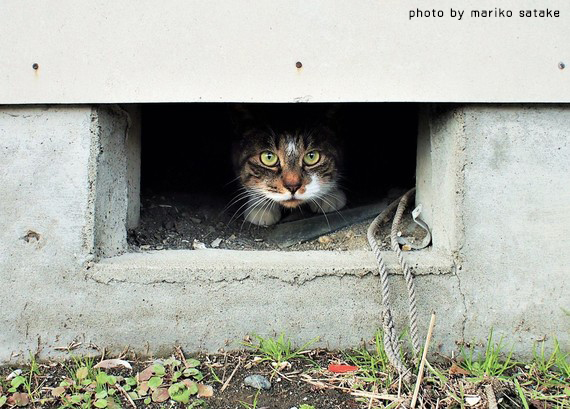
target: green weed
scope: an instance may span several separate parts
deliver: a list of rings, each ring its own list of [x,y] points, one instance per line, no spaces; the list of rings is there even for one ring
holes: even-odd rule
[[[517,364],[511,360],[512,352],[512,348],[504,359],[503,356],[504,345],[502,336],[497,345],[493,341],[493,331],[491,329],[484,354],[479,354],[476,358],[474,346],[467,351],[461,347],[461,354],[464,359],[461,366],[471,372],[475,377],[480,378],[485,376],[505,378],[505,372]]]
[[[374,344],[374,349],[371,353],[365,346],[360,349],[354,350],[345,355],[347,361],[359,368],[359,380],[365,383],[371,384],[381,389],[386,389],[392,384],[394,380],[391,374],[392,372],[390,364],[384,348],[383,337],[383,332],[379,330],[375,333]]]
[[[258,397],[260,393],[260,390],[258,390],[254,397],[252,404],[242,401],[239,401],[240,405],[246,409],[257,409],[258,401]]]
[[[274,363],[277,368],[282,364],[296,358],[307,359],[301,353],[318,340],[318,338],[316,338],[307,342],[298,348],[294,348],[291,339],[285,339],[283,332],[277,339],[275,339],[262,337],[254,334],[253,337],[260,343],[256,345],[250,342],[243,343],[243,345],[254,350],[257,353],[261,355],[261,361],[269,361]]]

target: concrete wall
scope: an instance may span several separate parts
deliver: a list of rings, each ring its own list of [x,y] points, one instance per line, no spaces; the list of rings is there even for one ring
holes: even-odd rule
[[[128,131],[126,144],[127,164],[127,180],[128,184],[127,201],[127,228],[131,229],[138,226],[140,217],[141,169],[141,106],[133,104],[121,106],[127,111],[129,120],[128,127]]]
[[[0,302],[0,361],[5,361],[12,352],[31,350],[34,339],[55,340],[66,335],[70,316],[88,316],[96,299],[86,299],[87,293],[81,284],[81,271],[100,255],[113,255],[125,250],[126,238],[124,226],[126,214],[126,193],[124,148],[126,116],[122,111],[110,107],[68,106],[48,107],[44,106],[4,107],[0,110],[0,286],[4,295]]]
[[[463,337],[466,341],[481,340],[490,329],[516,343],[516,349],[531,345],[532,341],[557,336],[566,349],[570,349],[570,283],[570,184],[570,105],[546,105],[534,106],[512,105],[470,105],[466,106],[434,106],[424,112],[418,147],[418,200],[432,212],[426,215],[433,228],[435,247],[450,250],[458,265],[457,276],[466,311],[463,323]]]
[[[127,180],[137,181],[136,172],[129,170],[128,135],[135,128],[124,110],[109,106],[1,107],[0,118],[0,287],[8,295],[0,300],[0,363],[18,358],[13,354],[41,348],[43,356],[57,354],[52,348],[79,339],[85,347],[93,342],[116,353],[128,345],[141,352],[165,352],[178,343],[187,350],[237,348],[242,337],[251,332],[267,335],[284,331],[300,343],[320,335],[321,344],[332,348],[351,347],[371,337],[380,323],[380,294],[375,262],[370,252],[303,252],[284,258],[281,252],[173,251],[116,255],[124,251],[129,195]],[[434,247],[407,255],[416,273],[421,334],[425,331],[432,309],[439,315],[433,344],[444,354],[457,349],[456,343],[485,339],[491,327],[515,343],[515,351],[529,355],[532,340],[555,334],[567,348],[569,320],[561,308],[569,309],[567,233],[570,229],[568,176],[570,159],[569,106],[434,106],[424,112],[418,144],[418,201],[424,205],[426,219],[433,227]],[[400,275],[391,275],[399,328],[404,328],[406,316],[405,289]],[[387,265],[398,273],[394,256],[386,252]]]

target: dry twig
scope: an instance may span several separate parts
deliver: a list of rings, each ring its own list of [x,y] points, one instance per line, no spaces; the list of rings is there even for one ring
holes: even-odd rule
[[[176,352],[179,358],[182,362],[187,370],[189,367],[182,350],[180,346],[176,346],[175,349]]]
[[[424,372],[424,368],[427,357],[427,353],[433,332],[433,328],[435,324],[435,313],[432,314],[425,343],[421,361],[419,369],[416,383],[412,399],[411,405],[411,409],[414,409],[418,396],[421,383],[423,379]]]
[[[489,384],[485,386],[485,390],[486,396],[488,401],[489,409],[497,409],[498,407],[493,387],[491,384]]]
[[[363,391],[353,391],[349,393],[353,396],[369,398],[372,399],[382,400],[386,400],[394,402],[401,402],[405,400],[401,398],[400,399],[397,395],[389,394],[380,394],[371,392]]]
[[[70,342],[67,346],[55,347],[54,346],[54,350],[61,351],[65,351],[69,352],[77,348],[83,344],[74,340],[75,341]]]
[[[133,400],[132,399],[124,389],[124,388],[117,383],[116,385],[115,383],[115,388],[120,391],[130,404],[132,407],[136,409],[137,407]]]
[[[236,366],[232,372],[229,377],[225,382],[220,390],[220,392],[222,392],[226,389],[237,370],[240,366],[241,362],[241,358],[239,356],[238,358],[238,362]]]

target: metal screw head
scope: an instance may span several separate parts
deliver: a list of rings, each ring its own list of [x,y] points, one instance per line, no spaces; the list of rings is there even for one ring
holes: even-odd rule
[[[296,63],[296,68],[301,68],[302,67],[302,63],[299,61],[297,62]]]
[[[36,70],[39,68],[39,64],[37,63],[33,63],[32,67],[35,71]]]
[[[566,67],[564,62],[559,62],[558,64],[558,68],[561,70],[565,69],[565,67]]]

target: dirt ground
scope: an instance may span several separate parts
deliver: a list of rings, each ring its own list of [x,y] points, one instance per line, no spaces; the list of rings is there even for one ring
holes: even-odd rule
[[[311,369],[315,364],[327,365],[333,355],[323,351],[315,351],[311,357],[314,362],[295,359],[291,362],[292,366],[277,376],[268,363],[252,364],[254,356],[246,351],[213,355],[199,355],[195,357],[202,363],[199,368],[205,376],[201,383],[213,386],[213,396],[201,400],[205,402],[196,408],[219,409],[243,409],[250,405],[256,409],[284,409],[297,408],[304,403],[320,409],[356,409],[361,407],[352,396],[339,390],[318,388],[302,380],[298,375]],[[61,400],[53,398],[50,391],[59,386],[61,381],[70,378],[70,374],[75,368],[73,362],[52,362],[40,366],[35,380],[41,387],[43,396],[47,396],[47,401],[31,401],[24,407],[49,409],[62,408]],[[155,361],[143,361],[125,357],[132,365],[132,370],[121,368],[106,369],[105,373],[121,378],[127,378],[141,372]],[[271,390],[258,390],[244,384],[244,380],[247,376],[255,374],[265,376],[271,383]],[[152,402],[145,404],[142,400],[135,400],[135,407],[152,409],[165,408],[186,408],[189,406],[172,401],[161,403]],[[121,394],[115,394],[122,408],[132,408],[131,404]],[[12,367],[0,368],[0,377],[3,381],[15,369]],[[0,397],[2,394],[2,386],[0,382]],[[223,391],[220,389],[228,381]],[[198,399],[192,398],[190,404]],[[72,404],[71,408],[80,407]]]
[[[286,365],[277,367],[274,360],[260,360],[264,355],[254,351],[245,350],[212,354],[186,355],[177,347],[172,356],[159,359],[142,359],[127,349],[119,358],[130,367],[118,365],[98,369],[94,364],[109,362],[109,357],[97,356],[90,358],[76,356],[69,350],[69,360],[41,362],[32,361],[25,364],[0,368],[0,407],[92,409],[90,408],[210,409],[380,409],[409,407],[416,383],[403,380],[387,364],[384,352],[378,349],[376,353],[363,349],[346,351],[306,350],[298,356],[285,361]],[[493,367],[501,371],[499,375],[482,377],[465,369],[468,365],[447,358],[441,362],[432,362],[433,366],[425,375],[419,395],[418,408],[464,408],[485,409],[490,407],[490,399],[496,400],[500,409],[523,408],[549,409],[569,407],[567,368],[565,375],[554,367],[539,369],[535,362],[526,364],[506,361],[507,371],[503,372],[499,361]],[[170,387],[182,379],[198,385],[198,396],[194,392],[185,403],[177,402],[170,393]],[[244,379],[251,375],[263,375],[271,384],[268,390],[258,390],[245,384]],[[192,379],[184,372],[184,368],[190,368],[201,375]],[[157,386],[150,386],[153,376],[161,378]],[[154,396],[161,389],[167,395],[160,399]],[[155,370],[156,364],[162,367],[162,375]],[[141,393],[144,382],[150,390]],[[176,370],[181,378],[173,379]],[[102,390],[105,397],[97,396]],[[77,403],[71,400],[78,396]]]
[[[129,232],[128,239],[130,250],[135,252],[152,250],[173,249],[194,249],[198,246],[213,248],[241,250],[281,250],[288,251],[311,250],[369,250],[366,234],[371,218],[309,241],[292,245],[286,248],[281,248],[269,238],[276,226],[262,227],[256,226],[244,221],[242,217],[233,217],[240,212],[237,208],[224,209],[227,202],[222,198],[210,195],[194,195],[172,194],[170,195],[157,195],[143,198],[141,205],[141,219],[139,227]],[[408,209],[401,224],[401,230],[404,236],[411,236],[420,241],[425,233],[414,224],[411,217],[411,209]],[[390,249],[390,219],[384,223],[377,236],[384,249]],[[285,215],[281,223],[315,216],[306,209]]]

